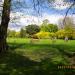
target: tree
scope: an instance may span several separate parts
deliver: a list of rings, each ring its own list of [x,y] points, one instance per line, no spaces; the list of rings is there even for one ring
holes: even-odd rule
[[[50,32],[57,32],[58,30],[58,26],[53,24],[48,24],[47,27],[47,31]]]
[[[49,24],[49,20],[47,19],[46,18],[43,22],[44,25]]]
[[[73,30],[74,29],[74,25],[73,18],[69,17],[67,17],[65,18],[64,29],[67,30]]]
[[[74,23],[72,18],[68,17],[65,18],[64,28],[66,32],[66,36],[72,39],[72,35],[75,30],[75,28]]]
[[[40,27],[41,29],[41,31],[43,31],[47,32],[47,26],[49,23],[48,19],[45,19]]]
[[[65,20],[64,24],[65,25],[61,25],[64,26],[61,28],[61,26],[60,24],[60,29],[65,29],[63,30],[65,30],[65,36],[66,36],[71,39],[72,39],[72,35],[75,31],[75,26],[74,25],[73,18],[69,17],[66,17]],[[62,22],[61,23],[63,24],[63,19],[58,20]]]
[[[64,29],[64,25],[63,22],[64,18],[60,18],[58,21],[58,27],[59,31],[60,29]]]
[[[75,28],[73,18],[71,17],[67,17],[66,16],[65,21],[63,25],[63,21],[64,19],[63,18],[59,19],[59,29],[67,29],[68,31],[68,28],[74,29]]]
[[[8,25],[10,18],[10,12],[11,0],[4,0],[3,8],[2,13],[1,21],[0,30],[0,52],[5,52],[3,51],[7,50],[8,47],[7,46],[6,39],[7,35],[7,31]]]
[[[26,32],[30,35],[36,34],[36,33],[40,31],[40,27],[36,25],[33,24],[31,25],[26,26]]]
[[[42,22],[44,23],[41,25],[41,31],[48,32],[54,32],[58,31],[58,26],[53,24],[51,24],[44,22],[46,23]]]
[[[22,28],[21,27],[20,34],[21,39],[22,38],[26,37],[26,30]]]
[[[63,27],[65,31],[66,36],[72,39],[72,35],[75,31],[75,28],[73,18],[69,17],[67,17],[65,18],[65,22],[63,26]]]

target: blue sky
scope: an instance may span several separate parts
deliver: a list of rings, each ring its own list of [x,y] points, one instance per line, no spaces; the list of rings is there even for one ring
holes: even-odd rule
[[[35,5],[36,10],[35,8],[34,10],[33,4],[34,6],[33,0],[20,0],[20,5],[18,2],[17,4],[13,3],[12,5],[18,7],[16,9],[12,9],[14,10],[12,11],[21,12],[27,15],[32,15],[36,16],[39,14],[37,13],[39,9],[40,14],[46,13],[52,15],[52,14],[56,14],[59,15],[57,14],[64,15],[65,14],[69,6],[69,4],[66,4],[64,7],[62,2],[63,0],[54,0],[57,2],[53,5],[52,4],[48,4],[47,0],[41,0],[39,1],[44,1],[44,2],[39,4],[39,6],[37,5]],[[70,15],[73,11],[74,13],[74,9],[71,9],[69,12]],[[64,0],[66,1],[71,2],[75,0],[73,0]],[[35,4],[37,4],[36,0],[34,0],[35,2]],[[61,6],[57,5],[57,4],[61,4]],[[56,3],[56,6],[53,6],[55,5]],[[23,6],[23,7],[22,8],[22,6]],[[18,8],[20,9],[17,9]]]
[[[66,12],[71,4],[72,4],[74,0],[54,0],[56,1],[53,3],[48,3],[47,0],[40,0],[41,2],[38,7],[37,4],[36,0],[34,0],[35,2],[35,8],[37,9],[34,9],[33,5],[34,7],[33,0],[12,0],[12,6],[11,15],[11,19],[15,18],[16,16],[16,21],[15,19],[16,25],[15,23],[11,23],[10,21],[9,26],[10,29],[20,30],[20,28],[29,24],[33,24],[31,23],[36,24],[34,23],[39,24],[41,24],[44,19],[48,19],[50,22],[51,23],[57,24],[59,19],[64,17]],[[75,8],[74,7],[69,11],[68,15],[72,15],[70,16],[74,15],[75,17],[75,15],[71,13],[75,13]],[[18,3],[19,2],[16,3],[15,1],[21,1]],[[38,9],[39,11],[40,14],[38,14]],[[67,1],[67,3],[65,2]]]

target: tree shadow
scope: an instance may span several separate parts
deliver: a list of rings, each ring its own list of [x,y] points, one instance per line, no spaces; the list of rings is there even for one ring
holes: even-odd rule
[[[26,57],[23,56],[19,54],[17,54],[13,52],[8,52],[10,53],[6,53],[5,56],[0,58],[0,75],[4,75],[2,74],[6,75],[23,75],[23,73],[29,73],[27,71],[31,72],[31,69],[32,71],[35,67],[36,66],[38,65],[38,62],[35,62]],[[17,73],[18,74],[16,74],[16,73]]]
[[[0,57],[0,75],[64,75],[68,74],[69,75],[73,75],[74,71],[70,70],[67,71],[67,69],[65,73],[65,70],[60,70],[58,69],[58,65],[54,64],[51,60],[46,58],[46,59],[41,60],[41,62],[38,62],[31,60],[27,57],[20,54],[18,54],[14,52],[10,52],[6,53],[3,57]]]
[[[36,48],[40,49],[38,48],[42,49],[40,48],[46,49],[55,48],[59,50],[61,54],[62,54],[66,55],[70,57],[70,56],[74,56],[75,54],[75,49],[74,51],[75,47],[73,46],[71,46],[63,44],[36,44],[24,43],[20,44],[22,43],[17,44],[19,43],[10,43],[9,45],[9,49],[14,50],[18,48],[19,49],[32,49],[32,47],[35,47],[36,50]]]
[[[74,51],[75,47],[74,46],[65,45],[65,44],[31,44],[31,43],[11,43],[9,44],[10,46],[9,48],[10,50],[15,50],[17,47],[18,49],[32,49],[32,47],[37,47],[35,49],[37,48],[37,49],[40,49],[43,48],[43,49],[50,49],[50,48],[55,48],[58,49],[58,51],[63,55],[69,56],[68,57],[74,57],[75,56],[75,50]],[[73,51],[71,51],[73,49]],[[72,49],[70,50],[70,49]]]
[[[36,44],[24,43],[20,44],[14,43],[15,44],[10,43],[10,48],[9,52],[4,55],[0,57],[0,75],[64,75],[68,74],[69,75],[73,75],[75,72],[75,70],[69,69],[58,69],[59,64],[60,65],[64,65],[61,63],[56,64],[52,61],[51,60],[50,58],[41,59],[41,61],[39,62],[32,60],[28,57],[24,56],[21,54],[16,53],[14,50],[18,48],[23,49],[30,49],[28,48],[32,49],[32,47],[38,47],[36,48],[37,50],[40,49],[41,51],[42,47],[44,49],[49,49],[50,50],[52,46],[52,48],[56,48],[62,55],[68,55],[66,54],[65,54],[64,50],[71,47],[71,46],[60,44],[62,45],[48,44]]]

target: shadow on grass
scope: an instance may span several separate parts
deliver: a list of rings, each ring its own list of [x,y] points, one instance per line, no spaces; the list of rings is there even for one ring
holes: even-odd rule
[[[6,53],[4,56],[0,56],[0,75],[64,75],[68,74],[69,75],[73,75],[74,73],[74,71],[72,70],[60,70],[58,69],[56,64],[55,64],[51,61],[49,60],[51,59],[45,59],[40,61],[42,62],[36,62],[32,60],[31,60],[25,56],[24,56],[20,54],[18,54],[14,52],[10,52]]]
[[[35,44],[31,43],[9,43],[10,48],[12,49],[21,48],[25,48],[34,46],[39,47],[54,47],[59,49],[63,49],[64,51],[64,49],[75,48],[75,46],[71,46],[63,44],[37,44],[33,43]]]
[[[68,64],[70,64],[70,65],[75,65],[75,47],[74,46],[70,46],[66,44],[31,44],[31,43],[22,43],[20,44],[20,43],[11,43],[9,44],[10,45],[10,50],[16,50],[16,49],[21,50],[22,52],[24,51],[24,52],[27,52],[29,56],[31,54],[32,57],[34,57],[32,55],[34,55],[35,58],[37,58],[35,56],[38,55],[39,58],[42,58],[43,57],[44,58],[44,57],[50,57],[51,58],[52,55],[53,59],[57,60],[56,59],[60,59],[58,61],[60,60],[61,62],[64,63],[64,62],[68,62]],[[32,53],[29,54],[27,51],[30,51],[31,49]],[[73,61],[72,63],[71,61]],[[55,58],[56,55],[56,58]],[[22,50],[24,50],[22,51]],[[58,55],[60,55],[58,56]],[[44,53],[44,54],[43,53]]]
[[[39,50],[37,49],[49,49],[50,51],[50,48],[54,48],[58,49],[59,52],[64,55],[67,55],[68,57],[75,56],[75,47],[73,46],[66,45],[64,44],[37,44],[23,43],[22,44],[16,43],[10,43],[9,46],[10,44],[10,49],[13,50],[18,49],[16,48],[21,49],[26,49],[26,50],[30,49],[34,50],[33,49]]]

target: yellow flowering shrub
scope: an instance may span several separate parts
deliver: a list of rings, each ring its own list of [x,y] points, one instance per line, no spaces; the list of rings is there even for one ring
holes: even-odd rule
[[[44,32],[42,31],[40,32],[36,34],[35,34],[38,38],[42,39],[43,38],[50,38],[50,32]]]

